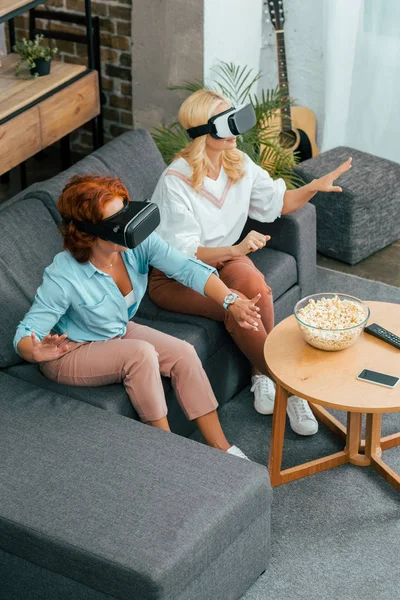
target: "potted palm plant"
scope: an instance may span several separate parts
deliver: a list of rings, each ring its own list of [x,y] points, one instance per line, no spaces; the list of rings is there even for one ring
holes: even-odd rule
[[[280,127],[271,124],[272,118],[276,112],[286,107],[290,101],[283,97],[279,89],[273,90],[262,90],[257,96],[253,91],[255,85],[261,77],[260,71],[254,75],[252,69],[221,61],[214,68],[215,76],[211,84],[202,81],[186,82],[168,89],[184,91],[191,93],[203,88],[213,89],[220,92],[235,106],[246,103],[251,102],[256,113],[257,123],[253,129],[238,137],[237,142],[238,148],[250,156],[253,161],[268,171],[271,177],[284,179],[288,188],[292,189],[304,183],[298,175],[294,172],[293,168],[297,161],[296,155],[280,144]],[[166,163],[169,164],[180,150],[188,144],[188,137],[186,132],[178,122],[167,124],[153,129],[152,136]]]
[[[16,76],[20,74],[23,67],[27,67],[30,71],[31,75],[36,77],[50,74],[51,60],[58,51],[57,48],[44,45],[43,44],[44,35],[36,35],[33,40],[28,40],[24,38],[16,43],[13,49],[19,56],[20,58],[15,68]]]

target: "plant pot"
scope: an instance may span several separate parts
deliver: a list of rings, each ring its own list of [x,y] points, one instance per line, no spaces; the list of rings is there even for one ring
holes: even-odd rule
[[[38,58],[36,59],[35,60],[35,66],[30,69],[31,74],[34,75],[38,74],[38,76],[42,76],[47,75],[50,73],[51,64],[51,60],[47,60],[43,58]]]

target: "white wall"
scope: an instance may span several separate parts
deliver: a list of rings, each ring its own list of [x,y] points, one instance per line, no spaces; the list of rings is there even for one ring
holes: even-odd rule
[[[324,82],[324,55],[323,4],[322,0],[283,0],[283,4],[285,19],[284,28],[290,96],[295,99],[295,104],[308,107],[315,113],[317,120],[317,141],[320,146],[324,122],[325,87]],[[275,88],[278,84],[276,41],[275,31],[271,23],[265,23],[265,19],[270,19],[269,14],[263,14],[262,37],[262,45],[260,66],[263,76],[259,83],[260,87],[269,88]]]
[[[256,73],[259,69],[261,41],[262,11],[262,0],[204,0],[204,78],[209,81],[213,79],[211,68],[219,60],[252,67]]]
[[[204,0],[204,79],[212,80],[211,68],[218,60],[231,61],[239,65],[245,65],[263,73],[258,88],[275,88],[278,84],[275,31],[271,23],[264,22],[270,16],[263,11],[267,10],[262,0]],[[325,99],[323,50],[324,46],[323,17],[323,2],[319,0],[282,0],[285,13],[285,22],[284,26],[290,90],[291,96],[296,100],[296,104],[307,106],[313,110],[317,118],[317,138],[320,145],[324,122],[324,103]]]

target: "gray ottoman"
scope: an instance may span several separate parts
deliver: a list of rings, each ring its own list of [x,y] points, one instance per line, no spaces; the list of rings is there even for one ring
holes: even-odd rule
[[[320,253],[343,261],[350,264],[356,264],[373,253],[400,239],[400,164],[346,147],[337,147],[298,165],[295,170],[307,183],[333,170],[349,157],[353,158],[353,168],[336,182],[343,188],[343,193],[319,193],[310,201],[315,205],[317,214],[317,248]]]

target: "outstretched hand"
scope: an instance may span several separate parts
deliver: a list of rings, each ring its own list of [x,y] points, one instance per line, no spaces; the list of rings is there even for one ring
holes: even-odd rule
[[[47,334],[40,342],[32,330],[31,336],[32,344],[32,355],[35,362],[42,362],[54,360],[66,353],[70,349],[68,344],[60,347],[60,345],[67,337],[67,333],[60,336],[56,334],[52,336],[53,335]]]
[[[317,179],[313,180],[312,184],[315,192],[342,192],[342,188],[340,186],[334,185],[334,181],[342,175],[351,169],[352,158],[349,158],[346,162],[342,163],[338,168],[324,176]]]

